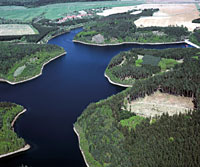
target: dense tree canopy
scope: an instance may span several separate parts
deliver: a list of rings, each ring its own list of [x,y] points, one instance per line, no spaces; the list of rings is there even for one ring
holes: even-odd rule
[[[198,29],[196,29],[190,36],[190,38],[189,38],[191,42],[192,42],[198,45],[199,47],[200,45],[200,30]]]
[[[16,133],[12,130],[11,123],[17,114],[21,112],[24,108],[22,106],[14,104],[15,103],[5,102],[0,102],[0,155],[6,153],[15,151],[25,146],[25,143],[23,139],[18,137]]]

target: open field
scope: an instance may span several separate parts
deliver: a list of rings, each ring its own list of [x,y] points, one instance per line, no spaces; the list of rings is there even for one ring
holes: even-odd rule
[[[26,21],[30,21],[34,18],[37,17],[42,16],[48,19],[57,19],[62,17],[66,15],[75,11],[79,11],[82,10],[99,8],[106,7],[128,6],[132,6],[144,3],[144,1],[142,0],[138,0],[140,1],[117,1],[89,2],[81,2],[69,3],[65,3],[49,5],[33,8],[28,8],[17,6],[0,6],[1,15],[0,16],[6,19],[16,19]]]
[[[135,21],[136,26],[139,27],[144,27],[157,26],[166,27],[171,25],[174,26],[182,26],[182,25],[188,28],[189,31],[193,31],[196,27],[200,27],[200,25],[196,23],[192,23],[192,20],[199,18],[199,12],[197,9],[195,4],[151,4],[145,4],[143,5],[139,5],[138,4],[137,9],[155,8],[159,8],[159,11],[155,13],[154,14],[152,17],[143,17]]]
[[[104,16],[108,16],[114,14],[122,13],[126,12],[130,10],[132,10],[136,8],[135,6],[125,6],[121,7],[114,7],[110,9],[105,10],[101,13],[97,13],[97,15]]]
[[[5,36],[20,35],[30,35],[38,33],[36,29],[33,29],[30,25],[22,24],[1,24],[0,27],[0,36]]]
[[[179,113],[184,113],[188,111],[188,110],[192,110],[194,107],[194,105],[192,101],[194,99],[190,98],[181,96],[176,96],[165,93],[161,93],[158,91],[153,94],[149,96],[145,96],[145,98],[140,98],[131,102],[127,104],[127,109],[136,114],[141,116],[148,117],[154,117],[157,115],[162,115],[162,114],[167,112],[170,116]]]

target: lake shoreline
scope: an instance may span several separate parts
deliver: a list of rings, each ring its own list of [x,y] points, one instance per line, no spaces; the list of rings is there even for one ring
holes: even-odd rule
[[[89,43],[77,40],[73,40],[74,43],[78,43],[87,45],[100,46],[116,46],[128,44],[132,44],[145,45],[160,45],[175,44],[182,44],[186,43],[185,41],[171,42],[156,43],[147,43],[133,42],[126,42],[111,44],[101,44]]]
[[[14,85],[26,82],[34,79],[42,75],[42,71],[43,71],[45,65],[46,65],[52,61],[60,57],[65,55],[67,52],[64,52],[59,55],[51,59],[43,64],[41,68],[40,73],[32,77],[21,81],[15,82],[10,81],[5,79],[0,78],[0,82],[5,82],[9,84]]]
[[[104,75],[108,80],[111,84],[123,87],[128,88],[128,87],[132,87],[132,85],[126,85],[118,83],[115,82],[111,80],[109,76],[108,77],[105,71]]]
[[[85,163],[87,167],[90,167],[88,163],[87,162],[86,158],[82,149],[80,145],[80,136],[78,132],[75,127],[74,125],[73,129],[78,138],[79,146],[79,148],[81,152]]]
[[[0,159],[10,156],[15,154],[29,150],[31,147],[29,144],[26,144],[25,146],[15,151],[0,155]],[[14,125],[17,120],[21,115],[27,111],[25,108],[24,110],[17,114],[13,120],[11,124],[12,128],[13,132],[14,130]]]

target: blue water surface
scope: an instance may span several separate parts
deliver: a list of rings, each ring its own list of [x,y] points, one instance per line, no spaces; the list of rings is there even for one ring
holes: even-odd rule
[[[73,130],[73,125],[77,118],[87,106],[89,103],[98,101],[106,98],[123,90],[123,88],[110,84],[104,76],[104,72],[111,58],[121,51],[126,51],[132,48],[156,48],[158,49],[180,47],[185,47],[185,44],[161,45],[151,46],[153,45],[128,45],[101,47],[84,45],[72,42],[75,35],[83,29],[76,29],[68,33],[57,37],[49,41],[49,44],[55,44],[61,46],[66,50],[67,54],[57,59],[45,66],[42,76],[27,82],[13,86],[6,83],[0,83],[0,101],[10,101],[24,106],[28,111],[20,117],[15,125],[15,131],[31,145],[30,151],[0,160],[0,167],[17,167],[21,165],[27,165],[30,167],[82,167],[86,166],[79,149],[78,140]]]

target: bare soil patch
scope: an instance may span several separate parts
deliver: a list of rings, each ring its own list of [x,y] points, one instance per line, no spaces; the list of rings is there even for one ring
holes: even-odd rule
[[[153,117],[162,115],[163,113],[167,113],[171,116],[175,114],[181,113],[185,113],[190,110],[193,110],[194,106],[193,102],[191,101],[194,99],[187,97],[171,95],[166,93],[162,93],[158,91],[153,94],[149,96],[145,96],[145,98],[139,98],[136,100],[132,101],[132,102],[127,104],[127,109],[132,112],[136,113],[138,115],[145,117]]]
[[[103,35],[99,34],[92,37],[92,42],[94,42],[98,44],[100,43],[104,43],[104,39]]]
[[[196,23],[192,23],[192,20],[199,18],[199,12],[197,9],[195,4],[145,4],[143,5],[138,5],[136,8],[141,10],[151,8],[159,8],[159,11],[155,13],[154,14],[152,17],[142,17],[139,19],[135,21],[136,26],[139,27],[144,27],[159,26],[163,27],[172,26],[183,26],[187,27],[189,31],[193,31],[196,27],[200,27],[200,25]]]

